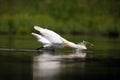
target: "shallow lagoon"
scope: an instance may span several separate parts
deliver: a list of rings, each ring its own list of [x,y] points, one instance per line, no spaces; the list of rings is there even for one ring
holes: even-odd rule
[[[93,36],[95,37],[81,36],[70,36],[68,35],[64,37],[71,41],[78,43],[82,41],[83,40],[88,41],[93,43],[95,45],[92,47],[88,46],[89,50],[93,52],[92,53],[88,53],[86,59],[74,58],[61,58],[61,55],[66,55],[68,56],[74,53],[72,49],[68,48],[61,49],[54,53],[48,52],[50,51],[45,51],[38,53],[35,51],[8,51],[10,50],[4,51],[0,50],[0,80],[116,80],[120,79],[119,75],[120,65],[119,60],[120,62],[120,46],[119,48],[120,42],[120,38],[111,38],[101,37]],[[20,49],[25,49],[33,50],[40,46],[41,46],[33,36],[14,36],[8,35],[10,36],[0,35],[0,48],[15,49],[19,50]]]

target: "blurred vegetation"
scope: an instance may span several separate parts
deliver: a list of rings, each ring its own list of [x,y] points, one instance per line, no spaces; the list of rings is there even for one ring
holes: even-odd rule
[[[114,36],[118,36],[120,33],[120,26],[119,28],[120,22],[120,1],[118,0],[0,0],[0,33],[3,34],[9,33],[16,34],[29,34],[32,32],[34,24],[39,26],[48,28],[54,30],[59,33],[70,34],[75,34],[73,35],[80,34],[93,34],[91,35],[105,34]]]

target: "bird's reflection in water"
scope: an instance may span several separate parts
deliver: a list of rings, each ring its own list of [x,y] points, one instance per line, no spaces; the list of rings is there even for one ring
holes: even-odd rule
[[[79,68],[83,68],[81,70],[81,72],[84,72],[84,64],[86,63],[82,62],[77,61],[79,62],[75,61],[80,59],[81,57],[82,59],[84,54],[85,56],[85,53],[74,53],[63,55],[64,54],[60,55],[54,54],[48,51],[46,51],[44,52],[38,56],[34,56],[33,61],[33,80],[55,80],[57,79],[57,75],[58,76],[61,74],[66,73],[67,70],[69,74],[68,68],[72,68],[70,69],[73,70],[73,73],[75,68],[73,67],[78,66]],[[73,62],[68,62],[71,61]],[[81,56],[82,54],[82,57]]]
[[[52,52],[43,52],[45,53],[38,55],[40,56],[35,56],[33,60],[34,60],[33,67],[33,80],[55,80],[55,79],[57,75],[60,71],[61,63],[60,65],[60,60],[57,60],[61,57],[59,56],[55,56],[50,53]]]

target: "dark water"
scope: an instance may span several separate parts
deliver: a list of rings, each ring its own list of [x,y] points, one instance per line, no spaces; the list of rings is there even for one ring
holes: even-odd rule
[[[48,52],[50,51],[45,51],[38,53],[35,51],[12,51],[8,50],[0,51],[0,80],[120,80],[120,45],[120,40],[119,38],[115,39],[113,38],[97,37],[91,37],[85,36],[78,38],[78,36],[74,36],[74,38],[71,36],[66,38],[68,39],[75,42],[79,42],[79,40],[83,39],[92,42],[94,45],[94,47],[92,47],[88,46],[88,47],[92,52],[93,53],[88,53],[86,58],[85,59],[77,58],[72,58],[68,57],[69,55],[74,54],[71,49],[60,50],[54,53]],[[32,50],[40,46],[37,41],[33,37],[25,36],[0,36],[0,46],[2,49],[5,48],[11,48],[18,49],[18,50],[22,48],[23,49],[32,49]],[[67,57],[63,56],[66,55],[67,55]]]

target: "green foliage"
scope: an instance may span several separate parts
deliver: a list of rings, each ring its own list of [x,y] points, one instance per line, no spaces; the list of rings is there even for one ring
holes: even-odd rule
[[[120,22],[120,18],[119,13],[120,13],[119,9],[119,5],[120,1],[116,0],[59,0],[61,1],[55,0],[12,0],[0,0],[0,33],[9,33],[24,34],[28,34],[33,30],[33,26],[36,25],[43,27],[49,28],[54,30],[60,33],[71,34],[90,33],[94,34],[94,33],[98,34],[102,34],[104,33],[106,34],[111,33],[115,33],[120,34],[120,28],[119,26]]]

